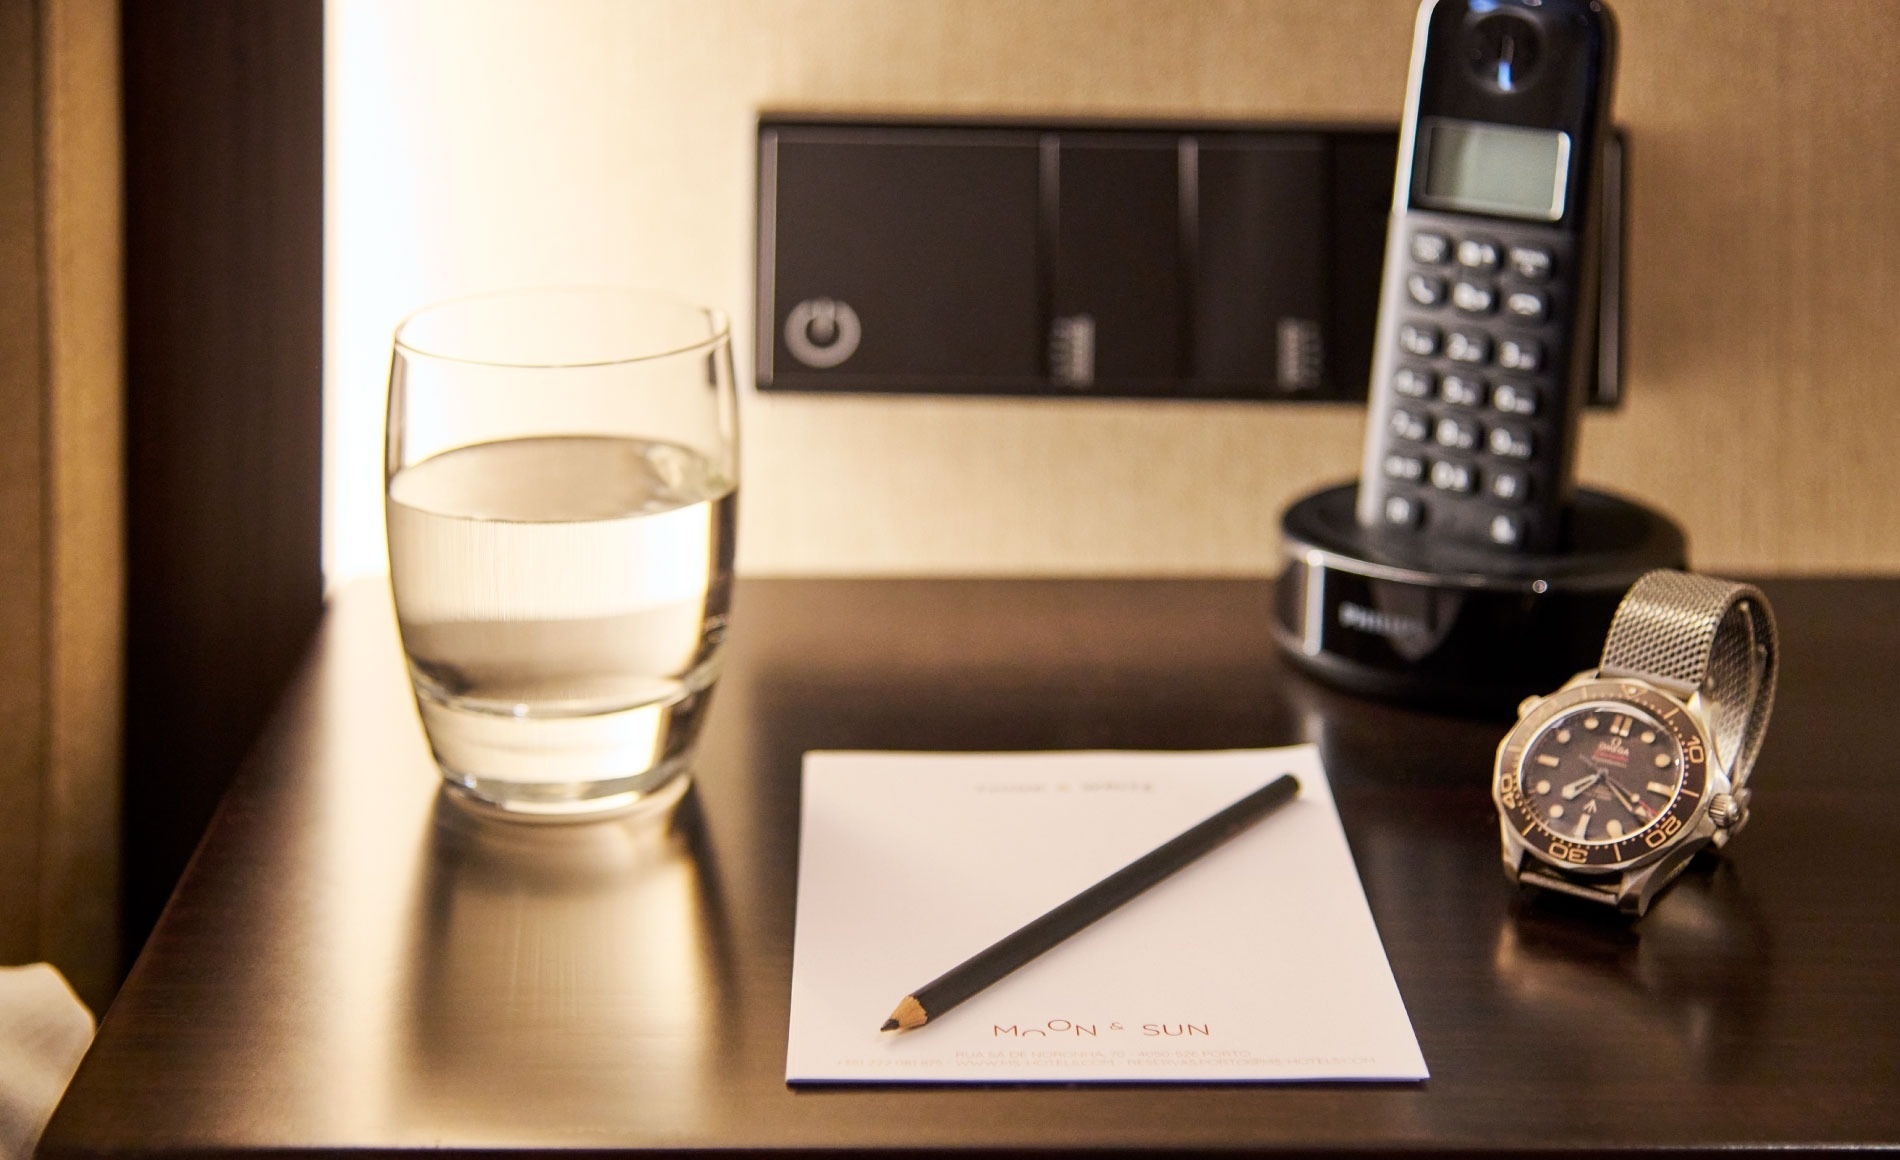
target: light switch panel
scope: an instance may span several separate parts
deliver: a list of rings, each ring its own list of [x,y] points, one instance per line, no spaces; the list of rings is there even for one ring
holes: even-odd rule
[[[767,115],[760,120],[756,372],[761,390],[1359,402],[1365,400],[1397,143],[1396,130],[1387,127],[921,121]],[[1597,404],[1616,401],[1619,295],[1613,272],[1604,285]],[[1621,269],[1616,187],[1603,268]]]

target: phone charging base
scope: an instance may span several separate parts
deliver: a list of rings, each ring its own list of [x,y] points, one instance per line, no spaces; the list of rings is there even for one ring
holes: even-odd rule
[[[1613,612],[1630,585],[1649,569],[1686,567],[1687,537],[1668,517],[1627,499],[1581,488],[1574,495],[1567,550],[1545,554],[1502,553],[1364,529],[1355,520],[1356,483],[1308,494],[1282,515],[1283,570],[1277,582],[1274,634],[1287,658],[1317,677],[1355,693],[1439,709],[1482,714],[1508,713],[1527,695],[1548,693],[1580,670],[1596,668]]]

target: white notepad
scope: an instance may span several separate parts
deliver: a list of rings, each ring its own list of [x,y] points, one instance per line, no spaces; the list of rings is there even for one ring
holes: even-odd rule
[[[1421,1080],[1427,1070],[1367,905],[1315,746],[1270,750],[1177,753],[1107,752],[964,754],[813,752],[805,756],[787,1082],[861,1082]],[[982,992],[912,1032],[878,1030],[901,998],[1006,935],[1286,771],[1299,777],[1301,794],[1244,832]]]

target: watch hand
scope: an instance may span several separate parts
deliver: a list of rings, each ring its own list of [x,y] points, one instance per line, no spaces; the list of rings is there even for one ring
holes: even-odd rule
[[[1636,796],[1613,781],[1609,781],[1608,785],[1612,793],[1622,806],[1634,816],[1640,819],[1645,819],[1651,816],[1651,812],[1645,803]]]
[[[1560,791],[1562,796],[1567,800],[1573,800],[1581,794],[1596,784],[1604,775],[1600,772],[1596,772],[1566,785]]]

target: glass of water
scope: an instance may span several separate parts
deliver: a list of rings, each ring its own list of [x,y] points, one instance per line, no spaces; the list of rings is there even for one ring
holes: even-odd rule
[[[386,506],[392,584],[403,646],[424,729],[451,793],[485,810],[531,820],[579,819],[672,805],[686,791],[693,748],[717,677],[731,591],[738,465],[737,422],[728,319],[720,312],[625,288],[565,288],[491,294],[433,305],[405,319],[395,333],[387,419]]]

